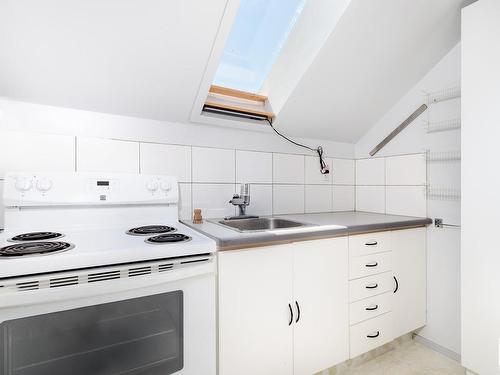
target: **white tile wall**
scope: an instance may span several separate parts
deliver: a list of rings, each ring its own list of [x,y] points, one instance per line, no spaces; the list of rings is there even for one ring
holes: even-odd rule
[[[179,183],[179,218],[185,220],[189,220],[192,216],[192,185],[188,183]]]
[[[105,172],[128,173],[139,173],[139,142],[134,142],[97,138],[77,137],[77,144],[76,152],[77,164],[77,171],[82,172]]]
[[[332,186],[320,185],[305,185],[305,213],[328,212],[332,211],[332,201],[333,197],[332,190]]]
[[[332,183],[332,173],[326,174],[322,174],[320,171],[319,157],[315,156],[305,156],[305,183],[308,184],[327,184],[327,185]],[[332,164],[332,158],[326,158],[325,161],[331,168]]]
[[[253,215],[261,216],[272,215],[273,211],[272,209],[273,205],[273,189],[271,184],[265,185],[257,184],[252,184],[250,187],[251,200],[250,204],[247,208],[247,213]],[[237,184],[236,191],[238,191],[239,187]]]
[[[241,183],[256,183],[271,184],[273,181],[273,154],[264,152],[244,151],[236,150],[236,182]]]
[[[176,176],[179,182],[191,182],[191,147],[189,146],[166,145],[162,144],[142,143],[140,145],[140,167],[141,173],[148,174],[163,174],[172,176]]]
[[[273,214],[285,214],[304,213],[304,185],[284,185],[275,184],[273,187]]]
[[[273,154],[273,182],[279,184],[304,184],[305,179],[304,176],[304,158],[306,158],[302,155],[279,154],[275,153],[277,154]]]
[[[425,154],[416,154],[412,155],[405,155],[389,157],[386,158],[386,185],[424,185],[426,182],[426,161]]]
[[[71,172],[75,170],[75,137],[71,136],[36,133],[32,133],[8,131],[2,131],[0,134],[0,179],[3,178],[4,173],[8,171],[61,172]]]
[[[333,188],[333,202],[332,211],[355,211],[355,186],[339,186],[335,185]]]
[[[333,178],[333,184],[338,185],[356,185],[355,176],[355,161],[347,159],[332,159],[331,171]]]
[[[356,186],[356,211],[362,211],[380,213],[385,213],[385,186]]]
[[[193,182],[208,183],[224,183],[235,182],[235,150],[196,147],[192,147],[192,168]]]
[[[194,209],[198,208],[202,210],[202,214],[205,218],[209,218],[230,216],[235,214],[235,209],[232,205],[228,203],[235,191],[235,184],[198,184],[196,183],[192,185],[192,208]]]
[[[426,217],[426,192],[424,186],[386,186],[386,213],[390,214],[411,216]]]
[[[372,159],[362,159],[356,161],[356,185],[385,185],[385,158],[374,158]]]

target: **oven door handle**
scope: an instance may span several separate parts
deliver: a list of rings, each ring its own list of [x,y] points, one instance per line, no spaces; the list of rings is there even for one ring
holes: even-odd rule
[[[161,290],[161,285],[212,274],[215,275],[215,265],[213,261],[202,263],[203,264],[192,265],[159,273],[148,274],[141,276],[120,278],[90,283],[85,283],[68,286],[22,291],[0,290],[0,315],[2,315],[2,310],[12,308],[18,309],[23,306],[44,305],[51,303],[75,301],[91,297],[102,297],[103,303],[110,302],[110,299],[119,300],[121,294],[133,291],[139,291],[145,289],[156,289]],[[30,277],[30,281],[36,277]]]

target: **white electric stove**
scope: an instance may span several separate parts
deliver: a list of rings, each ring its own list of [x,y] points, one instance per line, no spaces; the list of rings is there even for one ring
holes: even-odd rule
[[[165,176],[99,173],[50,174],[44,173],[8,173],[4,180],[5,231],[0,234],[0,302],[0,359],[0,375],[49,373],[96,374],[132,373],[137,374],[215,374],[215,242],[178,222],[178,190],[176,178]],[[37,348],[43,341],[44,349]]]

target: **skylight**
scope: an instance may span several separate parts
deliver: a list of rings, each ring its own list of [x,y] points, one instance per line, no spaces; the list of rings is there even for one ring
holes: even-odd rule
[[[215,85],[253,93],[259,93],[272,67],[302,10],[306,0],[241,0],[240,5],[213,83]]]

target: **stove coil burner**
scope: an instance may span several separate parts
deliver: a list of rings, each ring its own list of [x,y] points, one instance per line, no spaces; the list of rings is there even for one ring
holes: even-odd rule
[[[49,242],[35,242],[21,243],[8,246],[0,248],[0,257],[13,257],[35,255],[49,254],[53,253],[67,251],[75,246],[71,244],[66,242],[53,241]]]
[[[149,235],[167,233],[175,232],[176,228],[168,226],[162,225],[151,225],[147,226],[144,226],[130,229],[126,233],[130,235],[144,236]]]
[[[25,233],[18,235],[15,236],[9,239],[9,241],[14,242],[37,241],[46,240],[50,240],[63,237],[63,234],[55,232],[31,232],[29,233]]]
[[[146,239],[145,242],[153,244],[159,244],[172,243],[183,242],[191,240],[191,237],[188,236],[183,234],[163,234]]]

